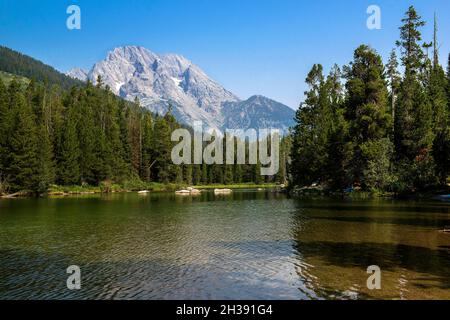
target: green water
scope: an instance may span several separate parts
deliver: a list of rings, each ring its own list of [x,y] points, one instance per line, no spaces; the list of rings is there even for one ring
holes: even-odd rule
[[[0,200],[0,299],[341,299],[450,299],[450,234],[439,231],[450,224],[450,204],[442,202],[425,202],[325,200],[308,201],[289,199],[285,195],[268,192],[237,191],[231,196],[215,196],[210,191],[198,197],[182,197],[171,194],[153,194],[144,196],[135,194],[83,197]],[[81,290],[71,291],[66,288],[66,267],[77,264],[81,269]],[[368,290],[366,283],[368,276],[366,270],[371,264],[381,267],[381,290]]]

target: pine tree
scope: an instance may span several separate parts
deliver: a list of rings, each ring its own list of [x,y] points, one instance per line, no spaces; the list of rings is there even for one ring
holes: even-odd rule
[[[173,108],[171,104],[169,104],[167,113],[164,116],[164,120],[167,126],[167,133],[166,131],[167,138],[165,142],[165,151],[166,153],[165,160],[168,164],[167,168],[167,172],[169,179],[172,183],[174,181],[178,183],[182,183],[184,179],[183,176],[183,169],[181,166],[173,164],[171,157],[171,149],[175,146],[175,142],[171,142],[171,135],[173,131],[180,128],[180,124],[176,120],[172,112]]]
[[[399,66],[396,53],[394,49],[393,49],[390,56],[389,60],[387,64],[387,74],[389,82],[390,90],[390,106],[392,119],[395,119],[395,108],[397,95],[400,85],[401,77],[398,71],[398,66]]]
[[[139,100],[137,97],[134,102],[134,107],[132,112],[130,112],[128,120],[129,136],[130,140],[129,142],[131,150],[131,157],[132,167],[136,175],[140,175],[142,164],[142,114]]]
[[[448,102],[449,109],[450,107],[450,53],[449,53],[447,65],[447,92],[448,98],[449,104]]]
[[[275,177],[276,181],[281,184],[285,184],[287,180],[287,152],[288,148],[286,144],[286,139],[285,137],[281,139],[280,148],[280,163],[279,170]]]
[[[128,164],[123,154],[123,146],[121,138],[121,129],[119,121],[119,105],[117,101],[118,100],[113,97],[112,93],[108,93],[110,101],[110,108],[108,120],[107,131],[107,140],[110,146],[111,153],[110,156],[111,160],[112,176],[113,180],[117,182],[125,182],[130,174]]]
[[[307,98],[305,102],[297,112],[296,117],[297,124],[292,134],[292,141],[289,141],[292,161],[289,170],[293,184],[307,185],[318,182],[325,186],[339,187],[348,183],[345,178],[348,174],[344,172],[344,160],[343,156],[344,140],[347,134],[343,107],[343,89],[340,80],[342,76],[340,69],[337,65],[333,66],[326,80],[323,78],[321,65],[315,65],[309,74],[306,80],[310,88],[305,94]]]
[[[447,113],[449,117],[448,119],[447,132],[446,142],[447,164],[450,163],[450,55],[449,53],[447,68]],[[448,169],[447,174],[447,176],[450,175],[450,169]]]
[[[424,55],[419,43],[422,40],[419,28],[426,24],[417,14],[414,8],[410,7],[403,20],[404,24],[401,28],[401,40],[397,42],[402,49],[402,61],[405,68],[405,75],[401,85],[399,96],[398,111],[395,121],[396,131],[396,145],[398,154],[409,159],[414,159],[422,150],[430,148],[433,139],[431,127],[432,114],[430,105],[423,87],[419,81],[420,77],[419,73],[422,69],[424,62]]]
[[[36,169],[38,162],[38,157],[37,153],[38,147],[36,134],[37,130],[33,113],[30,105],[21,91],[19,84],[13,82],[10,85],[9,91],[10,97],[9,114],[6,118],[11,120],[11,125],[7,127],[6,136],[6,159],[4,165],[4,170],[7,181],[12,191],[29,190],[27,191],[39,192],[36,188],[38,179]]]
[[[92,90],[92,94],[88,94],[88,106],[91,107],[95,122],[93,128],[94,137],[93,142],[94,147],[93,152],[93,158],[94,162],[91,162],[94,180],[93,184],[97,185],[102,182],[107,182],[111,181],[112,175],[113,151],[109,134],[109,130],[111,127],[111,113],[107,91],[103,90],[102,91],[103,85],[101,77],[98,76],[96,90]]]
[[[327,79],[327,94],[329,97],[329,101],[332,112],[332,121],[331,128],[326,147],[328,155],[325,167],[327,183],[329,188],[336,189],[344,189],[353,182],[349,165],[351,158],[350,152],[346,153],[346,144],[348,139],[349,125],[345,118],[345,104],[343,88],[341,81],[342,73],[339,67],[336,64],[332,69]]]
[[[173,169],[171,169],[172,164],[171,161],[171,147],[172,143],[170,138],[171,134],[169,124],[164,117],[158,117],[155,122],[155,126],[154,153],[154,159],[155,163],[154,168],[157,181],[166,183],[173,179]]]
[[[388,93],[387,86],[384,76],[384,68],[381,57],[372,49],[362,44],[355,52],[354,60],[346,70],[347,85],[347,92],[346,113],[347,121],[351,122],[350,131],[351,140],[347,146],[353,149],[352,153],[353,181],[360,183],[363,187],[371,189],[379,189],[384,187],[390,180],[381,181],[379,177],[389,177],[390,161],[391,152],[385,152],[378,154],[374,150],[383,150],[381,144],[390,150],[390,142],[387,138],[391,125],[391,117],[388,111]],[[378,176],[375,186],[372,182],[376,180],[368,176]],[[380,157],[389,157],[381,161]]]
[[[240,164],[236,164],[234,167],[234,182],[237,183],[242,183],[243,181],[243,172],[242,165]]]
[[[405,74],[400,87],[395,122],[395,141],[397,156],[399,160],[399,171],[400,179],[403,183],[402,189],[419,189],[435,183],[433,159],[431,155],[434,138],[433,125],[433,110],[424,84],[428,76],[426,71],[426,59],[419,42],[422,40],[420,30],[425,24],[412,6],[406,12],[406,17],[401,21],[405,24],[400,28],[400,39],[397,43],[402,52],[402,62],[405,69]]]
[[[71,160],[77,158],[79,162],[77,169],[73,168],[75,174],[73,181],[81,181],[82,184],[96,185],[100,180],[97,174],[98,160],[96,154],[96,139],[97,141],[96,122],[95,115],[93,110],[96,102],[93,98],[95,89],[90,82],[81,90],[73,89],[69,95],[66,108],[66,120],[71,125],[75,124],[75,128],[70,128],[71,132],[65,137],[74,145],[70,147],[75,154],[69,157],[71,162],[75,160]],[[77,141],[72,142],[72,139]]]
[[[201,180],[202,184],[207,185],[209,181],[208,166],[206,164],[202,164],[201,169],[202,173],[201,176]]]
[[[2,184],[5,179],[4,166],[7,148],[6,150],[6,135],[8,131],[9,124],[8,123],[8,114],[9,116],[8,108],[8,94],[7,89],[2,80],[0,78],[0,194],[3,188],[6,188],[6,186]]]
[[[37,170],[36,174],[37,178],[36,180],[36,184],[34,188],[38,193],[47,193],[49,185],[55,182],[55,167],[53,151],[53,146],[51,141],[50,136],[45,124],[40,124],[37,129],[37,137],[39,142],[39,146],[37,150],[37,158],[38,158],[36,170]]]
[[[328,139],[332,124],[332,111],[328,100],[327,89],[323,74],[323,69],[321,65],[314,65],[306,78],[306,82],[309,87],[309,91],[305,92],[306,99],[297,112],[295,119],[296,123],[293,134],[293,147],[291,155],[292,161],[291,173],[294,184],[305,185],[309,185],[317,181],[324,180],[326,163],[328,155],[326,150]]]
[[[131,111],[130,107],[126,105],[124,101],[121,100],[119,103],[118,118],[118,123],[120,134],[120,142],[121,148],[118,155],[122,160],[125,164],[127,173],[131,175],[131,147],[130,142],[131,140],[130,135],[130,131],[128,125],[128,121],[129,115]]]
[[[153,162],[153,142],[154,144],[153,137],[153,121],[152,117],[150,113],[145,113],[143,117],[142,136],[142,161],[141,178],[143,181],[150,182],[151,180],[151,170]]]
[[[173,181],[178,184],[182,184],[184,182],[183,167],[184,166],[170,164],[169,168],[171,168],[170,173],[172,174],[169,181]]]
[[[193,184],[196,185],[200,185],[202,182],[202,177],[201,166],[199,165],[193,165]]]
[[[49,96],[49,112],[49,123],[48,128],[50,135],[54,157],[55,171],[55,175],[57,172],[57,160],[59,156],[60,152],[60,148],[62,145],[61,139],[64,128],[64,107],[63,103],[64,95],[58,86],[54,86],[50,89]]]
[[[232,184],[234,182],[233,167],[232,165],[224,165],[224,183],[227,184]]]
[[[256,165],[253,166],[253,175],[252,180],[255,184],[259,184],[263,183],[263,177],[261,174],[261,164],[259,160],[258,160]]]
[[[450,167],[449,158],[449,152],[447,144],[448,140],[449,117],[448,102],[446,92],[447,81],[446,80],[444,71],[440,65],[433,66],[430,79],[429,92],[429,96],[433,111],[433,128],[435,137],[433,143],[433,152],[432,152],[436,165],[436,173],[441,184],[445,185],[448,171],[449,172]]]
[[[61,139],[60,153],[57,165],[58,172],[57,177],[60,184],[68,186],[73,185],[78,185],[81,181],[80,163],[81,153],[77,135],[77,118],[75,114],[75,109],[67,111],[69,112],[65,121],[64,128]]]
[[[55,182],[55,167],[53,149],[53,145],[51,139],[51,114],[50,105],[48,97],[49,95],[45,86],[37,84],[32,80],[26,90],[27,99],[33,111],[36,124],[36,137],[39,142],[39,147],[37,150],[37,160],[35,186],[32,188],[39,193],[43,193],[47,192],[49,185]]]
[[[405,73],[407,76],[416,77],[423,64],[424,54],[421,47],[420,42],[422,40],[421,33],[419,29],[425,25],[425,23],[417,13],[414,7],[411,5],[402,20],[403,24],[400,28],[400,40],[397,41],[397,45],[402,49],[402,62],[405,67]]]
[[[188,165],[184,166],[184,180],[186,184],[191,185],[193,184],[193,166],[191,165]]]
[[[446,89],[448,85],[444,70],[439,63],[439,58],[437,34],[437,20],[435,15],[434,27],[433,48],[434,46],[433,63],[430,73],[430,77],[428,87],[428,94],[433,112],[433,126],[435,138],[433,142],[433,157],[436,164],[436,174],[439,180],[440,184],[445,185],[446,183],[447,174],[450,168],[450,164],[448,161],[450,151],[447,144],[449,123],[448,100]]]

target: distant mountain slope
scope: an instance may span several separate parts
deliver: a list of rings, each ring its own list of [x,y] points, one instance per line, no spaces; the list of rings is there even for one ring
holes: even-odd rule
[[[223,108],[225,120],[224,126],[227,128],[256,128],[265,129],[276,128],[286,132],[294,123],[294,111],[290,108],[280,103],[266,97],[258,95],[254,95],[245,101],[225,103]]]
[[[184,57],[176,54],[169,54],[161,55],[154,53],[143,47],[131,46],[117,48],[110,52],[105,59],[95,64],[89,72],[76,68],[68,72],[67,75],[82,80],[90,79],[95,84],[98,76],[102,76],[102,81],[112,89],[116,94],[129,100],[139,99],[143,106],[155,112],[166,113],[169,104],[172,105],[173,113],[178,120],[192,126],[194,120],[201,120],[207,126],[220,129],[231,128],[239,128],[246,129],[250,126],[256,125],[255,129],[271,124],[277,128],[284,129],[291,125],[295,111],[270,99],[261,97],[242,101],[235,95],[213,80],[196,65]],[[251,113],[244,117],[240,116],[243,111]]]
[[[8,48],[0,46],[0,71],[36,80],[42,82],[46,81],[48,84],[52,85],[57,84],[66,90],[75,85],[81,85],[80,81],[67,76],[59,72],[53,68],[37,60]]]
[[[84,82],[85,81],[87,81],[88,77],[88,72],[83,69],[79,68],[74,68],[66,74],[68,76],[72,78],[77,79]]]

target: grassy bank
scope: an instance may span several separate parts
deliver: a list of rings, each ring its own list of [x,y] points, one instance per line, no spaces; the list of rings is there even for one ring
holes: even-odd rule
[[[131,184],[126,183],[121,185],[119,184],[109,184],[107,185],[103,184],[99,186],[91,186],[87,185],[81,186],[64,186],[52,185],[48,191],[48,195],[75,194],[85,194],[108,193],[113,193],[134,192],[138,191],[145,190],[156,192],[162,192],[173,191],[177,190],[183,186],[175,184],[151,183],[147,183]]]
[[[127,182],[122,184],[104,183],[98,186],[84,185],[65,186],[55,185],[51,185],[45,195],[52,196],[85,195],[91,194],[114,193],[118,193],[135,192],[145,190],[152,192],[172,192],[183,189],[185,189],[190,186],[186,184],[175,184],[171,183],[167,184],[154,182],[150,183],[145,183],[138,181],[140,182]],[[249,183],[243,183],[241,184],[221,184],[201,185],[193,186],[194,188],[202,190],[223,189],[264,189],[279,188],[280,185],[272,183],[259,184]],[[31,192],[22,191],[12,194],[4,193],[0,193],[0,197],[9,198],[37,196]]]
[[[172,192],[178,190],[187,188],[189,185],[181,184],[146,183],[139,182],[139,183],[112,184],[96,186],[91,186],[87,185],[81,186],[64,186],[52,185],[48,191],[48,195],[52,196],[63,195],[77,195],[88,194],[111,193],[134,192],[143,190],[147,190],[153,192]],[[260,188],[265,189],[278,187],[278,184],[262,184],[245,183],[241,184],[231,184],[227,185],[223,184],[203,185],[193,186],[194,188],[203,190],[228,188],[229,189],[256,189]]]

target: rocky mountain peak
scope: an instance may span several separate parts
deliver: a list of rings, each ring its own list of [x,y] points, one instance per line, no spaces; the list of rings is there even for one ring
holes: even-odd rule
[[[125,46],[116,48],[109,52],[105,59],[95,64],[89,72],[76,68],[67,73],[67,75],[84,81],[89,80],[95,84],[98,76],[101,76],[105,84],[109,86],[114,93],[131,101],[138,97],[143,106],[155,112],[163,114],[168,110],[168,104],[172,104],[173,112],[178,120],[189,125],[196,120],[202,120],[207,127],[223,129],[225,125],[260,123],[256,121],[241,121],[243,117],[231,113],[236,112],[241,115],[244,110],[237,110],[240,106],[248,109],[251,104],[253,110],[255,105],[271,106],[268,110],[282,106],[293,112],[274,127],[285,127],[292,122],[294,111],[283,105],[262,96],[254,96],[245,101],[241,101],[238,97],[210,78],[202,69],[186,58],[177,54],[157,54],[143,47],[137,46]],[[266,110],[264,114],[252,111],[252,117],[271,117]],[[228,121],[228,119],[241,119],[237,121]],[[268,118],[264,123],[271,122]]]

